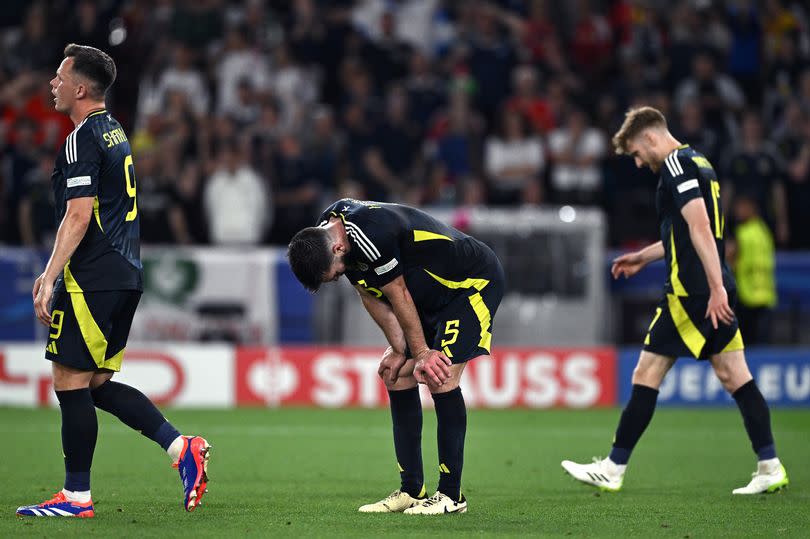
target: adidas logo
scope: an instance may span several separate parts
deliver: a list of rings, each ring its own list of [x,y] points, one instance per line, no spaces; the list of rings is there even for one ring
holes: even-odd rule
[[[55,355],[58,355],[57,347],[55,341],[52,341],[46,348],[47,351]]]

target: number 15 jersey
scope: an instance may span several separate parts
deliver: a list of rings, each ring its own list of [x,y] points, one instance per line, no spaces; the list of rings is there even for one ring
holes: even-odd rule
[[[57,289],[65,288],[69,292],[120,290],[142,290],[142,271],[139,242],[139,221],[136,196],[136,183],[130,145],[119,123],[105,110],[90,113],[68,136],[56,159],[52,180],[56,212],[57,226],[65,216],[68,201],[73,198],[93,197],[93,211],[87,231],[67,264],[56,284]]]

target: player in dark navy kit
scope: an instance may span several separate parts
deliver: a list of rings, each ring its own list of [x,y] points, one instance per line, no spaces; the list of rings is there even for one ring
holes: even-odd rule
[[[408,514],[441,514],[467,511],[467,502],[460,490],[466,428],[466,408],[459,384],[466,362],[490,354],[493,319],[504,292],[504,274],[498,258],[485,244],[439,221],[422,211],[404,205],[341,199],[325,210],[315,227],[310,227],[298,232],[289,244],[288,255],[293,272],[306,288],[315,292],[323,282],[335,281],[344,274],[355,287],[366,309],[382,330],[390,346],[383,355],[378,372],[389,392],[395,448],[402,485],[384,500],[360,507],[360,512],[404,512]],[[433,397],[438,423],[437,433],[440,468],[438,488],[433,496],[426,498],[421,453],[422,412],[417,383],[427,384]]]
[[[651,262],[664,258],[668,274],[662,299],[654,314],[634,373],[631,397],[622,414],[609,457],[586,465],[563,460],[562,467],[578,480],[608,491],[619,491],[631,453],[653,416],[660,385],[678,356],[710,360],[718,379],[738,404],[753,449],[758,455],[758,467],[748,485],[733,490],[733,494],[754,494],[779,490],[788,484],[787,474],[776,454],[768,407],[749,370],[745,359],[743,342],[733,310],[736,300],[736,283],[725,263],[724,240],[724,221],[719,182],[711,163],[695,149],[681,144],[672,136],[660,111],[649,106],[630,110],[613,141],[617,153],[632,156],[638,168],[646,166],[660,175],[656,196],[661,241],[636,252],[621,256],[613,262],[612,277],[631,277]]]
[[[70,44],[65,48],[63,60],[51,82],[56,110],[69,116],[76,126],[67,138],[55,162],[52,182],[59,227],[50,261],[32,289],[36,317],[50,329],[45,355],[53,364],[53,384],[62,414],[62,441],[66,472],[64,488],[44,503],[17,508],[18,516],[94,517],[90,488],[90,471],[97,435],[96,407],[115,415],[124,423],[160,444],[171,457],[184,485],[184,506],[189,512],[198,505],[207,483],[208,442],[199,436],[182,436],[138,389],[110,380],[121,367],[130,326],[142,291],[142,270],[139,251],[139,227],[136,180],[130,146],[122,128],[105,108],[105,95],[117,73],[112,58],[95,48]]]

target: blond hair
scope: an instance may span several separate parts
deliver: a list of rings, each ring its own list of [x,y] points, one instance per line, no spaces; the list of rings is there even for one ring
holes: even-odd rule
[[[666,118],[658,109],[648,106],[633,108],[626,113],[624,122],[612,140],[615,151],[618,155],[628,154],[628,145],[631,140],[648,128],[667,128]]]

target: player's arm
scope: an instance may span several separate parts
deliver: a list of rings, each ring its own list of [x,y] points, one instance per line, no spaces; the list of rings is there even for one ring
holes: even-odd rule
[[[712,232],[707,210],[704,200],[700,197],[692,199],[681,208],[681,212],[688,225],[691,241],[700,259],[709,284],[710,296],[706,314],[712,321],[712,325],[716,330],[719,319],[729,325],[733,320],[733,312],[728,303],[727,293],[723,284],[722,271],[714,235]]]
[[[398,353],[405,354],[406,344],[405,335],[401,326],[391,306],[375,297],[359,285],[355,285],[364,307],[371,317],[383,332],[390,346]]]
[[[617,279],[621,276],[628,278],[634,275],[650,263],[662,259],[665,255],[663,243],[659,241],[638,251],[622,255],[613,260],[611,271],[613,278]]]
[[[407,360],[406,353],[406,343],[403,331],[390,305],[379,299],[360,286],[355,285],[364,307],[375,322],[381,329],[390,345],[383,355],[378,368],[378,375],[387,379],[392,384],[397,381],[401,369]]]
[[[436,385],[442,385],[451,375],[449,367],[452,363],[443,353],[429,348],[426,342],[416,307],[403,277],[400,275],[382,287],[383,292],[389,300],[392,309],[403,331],[405,339],[416,362],[414,373],[418,381],[425,383],[429,382]]]
[[[57,232],[52,253],[44,271],[35,282],[32,293],[34,301],[34,306],[37,317],[45,326],[51,323],[50,304],[54,283],[76,249],[87,231],[93,210],[94,196],[68,199],[66,212]]]

